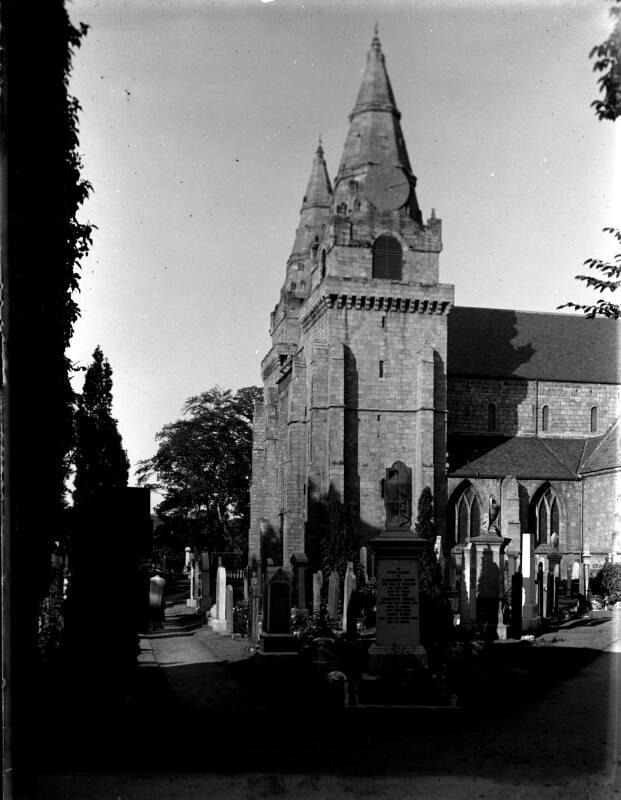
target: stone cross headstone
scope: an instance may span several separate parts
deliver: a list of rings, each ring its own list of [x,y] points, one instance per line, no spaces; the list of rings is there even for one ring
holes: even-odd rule
[[[233,587],[230,585],[226,585],[226,605],[225,612],[226,634],[233,634],[234,626],[233,613],[234,615],[233,592]]]
[[[328,581],[328,603],[327,607],[328,615],[334,620],[337,618],[338,614],[340,599],[340,577],[336,571],[332,571],[329,576]]]
[[[343,604],[342,625],[342,629],[345,633],[347,630],[347,618],[349,602],[353,591],[356,589],[356,580],[353,567],[353,562],[348,562],[344,581]]]
[[[321,601],[321,591],[323,584],[323,573],[320,571],[313,573],[313,613],[317,615],[320,613]]]

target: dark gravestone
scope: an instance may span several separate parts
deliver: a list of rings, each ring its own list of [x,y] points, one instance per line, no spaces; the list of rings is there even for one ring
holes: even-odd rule
[[[512,576],[511,605],[511,634],[512,638],[520,638],[522,634],[522,575],[519,571]]]
[[[538,610],[539,615],[543,618],[545,616],[544,601],[544,577],[543,564],[539,561],[537,572],[536,580],[537,588]]]
[[[290,586],[289,578],[286,572],[280,567],[272,577],[268,585],[268,616],[266,622],[266,633],[289,633],[290,629],[290,613],[291,609]]]
[[[292,554],[291,561],[293,576],[293,589],[292,604],[298,609],[304,609],[308,608],[307,575],[309,561],[305,553],[299,553],[297,552]]]
[[[291,590],[289,576],[282,568],[277,568],[269,578],[266,589],[266,597],[264,617],[264,628],[261,639],[263,652],[293,652],[296,648],[296,641],[290,632],[291,600]]]
[[[546,615],[548,618],[553,616],[555,612],[555,580],[554,576],[552,572],[547,572],[547,611]]]

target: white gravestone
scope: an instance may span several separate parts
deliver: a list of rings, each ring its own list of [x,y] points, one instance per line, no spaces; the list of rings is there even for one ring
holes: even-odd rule
[[[220,564],[217,569],[216,582],[216,612],[215,617],[210,620],[210,627],[217,632],[224,632],[226,629],[226,568]]]

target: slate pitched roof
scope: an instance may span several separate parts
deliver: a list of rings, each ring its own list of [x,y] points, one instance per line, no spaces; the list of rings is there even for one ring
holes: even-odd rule
[[[448,437],[449,476],[466,478],[514,476],[519,479],[562,480],[576,480],[583,474],[621,466],[620,435],[621,425],[619,420],[605,435],[588,439],[547,437],[508,437],[484,435],[478,436],[454,434]]]
[[[616,422],[603,437],[598,437],[597,442],[592,442],[592,446],[585,454],[580,469],[581,473],[585,474],[615,467],[621,466],[621,420],[617,420]]]
[[[585,440],[564,440],[565,445],[560,456],[549,438],[545,440],[534,437],[467,436],[453,435],[448,438],[449,468],[449,475],[453,477],[492,477],[513,475],[517,478],[558,479],[577,480],[577,471]]]
[[[449,376],[461,376],[604,383],[621,383],[621,325],[617,320],[603,319],[588,319],[579,315],[465,307],[454,307],[448,317],[448,343],[447,372]]]

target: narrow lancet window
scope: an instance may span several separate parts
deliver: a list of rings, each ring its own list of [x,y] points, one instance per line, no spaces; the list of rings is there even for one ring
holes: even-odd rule
[[[488,431],[496,431],[496,407],[495,403],[489,403],[488,408]]]

